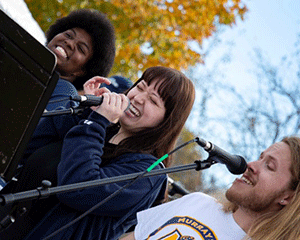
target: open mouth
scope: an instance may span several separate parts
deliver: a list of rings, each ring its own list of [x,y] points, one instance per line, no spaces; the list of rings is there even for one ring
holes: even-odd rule
[[[58,46],[57,45],[56,49],[61,55],[62,56],[65,58],[67,58],[67,53],[66,52],[62,47]]]
[[[249,185],[253,186],[253,183],[249,180],[243,176],[241,178],[242,181]]]
[[[130,103],[129,109],[130,113],[135,116],[138,117],[141,115],[138,109],[136,108],[131,104]]]

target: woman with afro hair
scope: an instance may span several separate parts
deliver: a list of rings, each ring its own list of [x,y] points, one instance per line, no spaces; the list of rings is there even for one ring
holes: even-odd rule
[[[101,77],[107,77],[113,65],[115,56],[115,31],[112,24],[105,14],[92,9],[80,9],[72,12],[67,16],[59,19],[52,25],[46,33],[47,43],[47,47],[55,54],[57,61],[56,70],[59,74],[59,79],[46,108],[47,111],[72,108],[77,106],[75,102],[70,100],[70,97],[78,96],[78,91],[82,89],[84,84],[88,80],[98,84],[103,83],[110,84],[109,80]],[[62,140],[68,130],[79,122],[80,120],[91,112],[89,111],[81,116],[75,115],[62,115],[50,117],[42,117],[24,154],[22,164],[36,150],[48,144]]]
[[[48,48],[57,56],[57,70],[60,74],[60,78],[67,79],[78,89],[82,89],[84,83],[89,79],[95,76],[107,77],[113,65],[115,56],[115,33],[114,28],[111,22],[103,13],[90,9],[82,9],[71,12],[68,16],[59,19],[52,25],[51,25],[46,34],[47,44]],[[80,73],[71,71],[68,69],[73,55],[77,53],[76,48],[71,49],[73,46],[68,45],[67,41],[76,40],[75,37],[79,37],[71,33],[77,29],[82,30],[90,39],[90,43],[83,42],[86,39],[79,39],[83,45],[81,47],[79,41],[78,53],[84,56],[84,60],[82,64],[76,63],[79,66],[71,66],[80,70]],[[59,41],[64,41],[67,43],[61,46]],[[91,47],[91,49],[84,49],[84,45],[87,47]],[[62,37],[58,40],[56,39],[60,36]],[[62,47],[62,49],[57,49],[57,47]],[[91,54],[86,56],[85,54]]]

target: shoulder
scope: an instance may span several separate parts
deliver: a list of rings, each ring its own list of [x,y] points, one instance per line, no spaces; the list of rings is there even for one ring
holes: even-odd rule
[[[141,162],[148,163],[154,163],[157,159],[157,158],[150,154],[140,153],[125,153],[118,157],[119,161],[122,162],[135,162],[140,164]]]
[[[196,206],[197,206],[200,202],[202,206],[214,205],[218,206],[219,205],[218,201],[214,198],[208,195],[201,192],[195,192],[183,196],[175,201],[176,201],[180,204],[186,204]]]
[[[136,153],[126,153],[119,156],[114,160],[114,164],[118,165],[119,168],[122,168],[129,173],[130,172],[144,172],[157,161],[157,158],[150,154]],[[167,175],[162,173],[155,176],[149,177],[144,178],[145,181],[149,181],[153,183],[157,181],[163,181],[167,179]],[[155,170],[163,168],[159,165],[154,167]]]
[[[183,196],[179,198],[157,206],[140,212],[138,213],[138,217],[141,216],[146,216],[150,214],[150,213],[155,215],[156,213],[163,212],[172,212],[173,214],[173,209],[178,209],[178,211],[183,211],[185,215],[186,214],[188,210],[186,210],[192,208],[194,212],[195,211],[198,211],[200,206],[200,208],[205,210],[210,209],[214,206],[213,205],[217,206],[218,204],[216,200],[208,195],[203,193],[198,192],[192,193]],[[179,214],[177,211],[176,215]]]
[[[72,83],[66,80],[59,78],[59,79],[55,88],[53,94],[58,94],[63,93],[67,95],[78,95],[77,89],[75,87]]]
[[[215,201],[216,203],[216,199],[209,195],[201,192],[196,192],[186,195],[189,199],[199,199],[209,201]]]
[[[140,168],[140,171],[146,170],[147,169],[158,160],[157,158],[150,154],[142,153],[127,153],[123,154],[118,157],[117,158],[118,163],[129,163],[132,165],[130,166],[135,166],[138,168]],[[158,169],[165,168],[165,166],[161,163],[158,164],[158,165],[153,168],[154,169]]]

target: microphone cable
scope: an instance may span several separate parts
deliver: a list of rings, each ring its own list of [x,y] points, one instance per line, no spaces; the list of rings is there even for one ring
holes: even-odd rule
[[[125,185],[121,188],[98,203],[72,221],[55,231],[44,238],[43,239],[43,240],[47,240],[54,236],[60,232],[74,224],[80,220],[105,203],[118,194],[125,189],[133,184],[147,173],[149,172],[155,167],[169,156],[183,147],[198,140],[198,138],[196,138],[184,143],[165,155],[160,158],[149,167],[143,172],[130,182]]]
[[[72,100],[71,99],[70,97],[65,97],[58,99],[49,101],[48,104],[50,104],[64,101],[68,100]]]

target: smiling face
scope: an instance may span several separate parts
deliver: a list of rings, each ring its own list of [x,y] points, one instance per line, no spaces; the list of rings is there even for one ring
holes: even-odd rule
[[[293,192],[289,187],[292,176],[290,169],[291,165],[291,152],[289,146],[283,142],[279,142],[272,145],[262,153],[260,157],[257,161],[248,163],[248,168],[241,178],[235,180],[231,187],[226,193],[227,199],[243,208],[256,212],[266,212],[279,210],[284,205],[288,204]]]
[[[92,56],[93,54],[93,48],[92,39],[90,35],[84,30],[80,28],[72,28],[55,36],[47,45],[50,50],[56,55],[57,59],[57,65],[56,69],[60,74],[61,77],[70,81],[72,81],[77,77],[84,75],[85,71],[84,70],[85,65]]]
[[[119,121],[120,121],[121,127],[120,131],[127,132],[130,136],[130,132],[135,132],[148,127],[154,127],[161,123],[164,118],[166,110],[164,102],[160,96],[157,91],[159,84],[156,87],[156,81],[151,82],[149,86],[143,79],[134,87],[128,92],[127,96],[129,99],[131,104],[129,109],[123,114]]]

